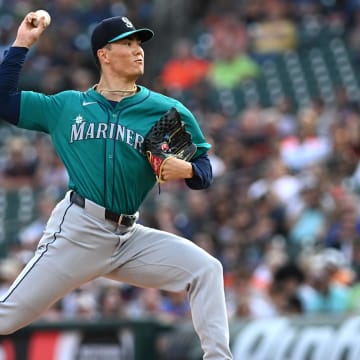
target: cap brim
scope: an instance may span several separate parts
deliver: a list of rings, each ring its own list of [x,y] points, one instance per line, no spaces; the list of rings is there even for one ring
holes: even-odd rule
[[[145,28],[141,28],[143,29],[139,29],[127,32],[115,37],[107,42],[110,43],[126,38],[135,34],[139,37],[139,39],[143,42],[150,40],[154,35],[154,33],[152,30]]]

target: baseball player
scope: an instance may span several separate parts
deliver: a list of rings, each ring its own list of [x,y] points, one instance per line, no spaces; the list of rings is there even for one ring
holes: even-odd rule
[[[17,91],[20,72],[29,48],[38,40],[46,26],[43,18],[34,26],[35,12],[28,13],[19,27],[16,38],[0,66],[0,117],[21,128],[43,132],[50,135],[55,149],[66,167],[69,175],[69,190],[52,212],[33,259],[28,263],[5,295],[0,300],[0,334],[9,334],[32,322],[46,309],[65,295],[82,284],[100,276],[138,286],[174,291],[187,290],[194,327],[200,339],[205,359],[220,360],[233,359],[229,347],[229,330],[224,295],[222,266],[219,261],[187,239],[162,231],[143,226],[137,222],[139,206],[156,182],[156,178],[147,158],[141,150],[144,137],[152,126],[169,108],[176,107],[198,149],[190,162],[173,157],[164,164],[161,175],[163,181],[184,179],[189,188],[205,189],[212,183],[212,173],[207,151],[210,147],[191,112],[177,100],[167,97],[135,84],[144,71],[144,54],[141,44],[154,36],[150,29],[136,29],[127,17],[116,17],[103,20],[95,27],[91,38],[92,50],[100,71],[99,82],[86,92],[66,91],[49,96],[33,91]]]

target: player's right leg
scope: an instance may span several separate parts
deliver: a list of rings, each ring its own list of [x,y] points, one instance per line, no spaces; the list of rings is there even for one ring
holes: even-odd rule
[[[80,207],[70,203],[68,196],[56,206],[48,223],[43,237],[33,258],[22,271],[8,291],[0,300],[0,335],[9,334],[25,326],[37,318],[47,309],[71,290],[107,271],[110,263],[113,250],[118,241],[118,236],[111,231],[110,226],[115,226],[108,223],[99,224],[99,220],[88,216]]]

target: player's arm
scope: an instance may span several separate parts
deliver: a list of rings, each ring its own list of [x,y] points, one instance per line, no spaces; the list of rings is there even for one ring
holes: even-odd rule
[[[213,180],[213,176],[211,162],[206,152],[205,154],[191,161],[193,171],[193,175],[191,178],[185,179],[185,181],[188,187],[195,190],[206,189],[212,184]]]
[[[31,12],[23,20],[18,29],[17,36],[12,46],[6,54],[4,59],[0,65],[0,117],[3,119],[16,125],[19,119],[21,94],[18,90],[19,76],[28,50],[38,39],[44,30],[45,26],[44,19],[40,19],[40,24],[36,27],[33,26],[34,19],[37,18],[35,13]]]
[[[12,47],[7,53],[3,61],[0,65],[0,118],[16,125],[19,121],[21,93],[17,91],[18,87],[19,78],[28,48],[20,48]]]
[[[205,189],[209,187],[213,181],[212,170],[211,163],[207,153],[206,153],[193,160],[190,162],[175,158],[171,158],[167,161],[165,163],[162,170],[162,178],[166,181],[173,180],[184,179],[188,187],[195,190]]]

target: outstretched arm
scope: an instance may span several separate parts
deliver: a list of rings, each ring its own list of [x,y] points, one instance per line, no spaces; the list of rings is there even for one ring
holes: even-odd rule
[[[7,52],[3,61],[0,65],[0,118],[14,124],[17,124],[19,116],[20,102],[20,92],[18,92],[18,85],[20,73],[28,50],[39,38],[45,28],[45,18],[40,18],[37,28],[33,25],[33,21],[37,18],[36,13],[32,12],[25,16],[25,17],[18,29],[17,36],[10,50]]]

